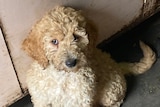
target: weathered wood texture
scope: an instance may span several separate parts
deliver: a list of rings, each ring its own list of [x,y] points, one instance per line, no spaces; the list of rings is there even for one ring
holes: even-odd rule
[[[13,67],[9,54],[7,50],[7,48],[3,38],[1,30],[0,31],[0,107],[2,107],[13,102],[14,102],[14,100],[20,97],[22,93],[21,92],[21,91],[16,75],[14,70]]]

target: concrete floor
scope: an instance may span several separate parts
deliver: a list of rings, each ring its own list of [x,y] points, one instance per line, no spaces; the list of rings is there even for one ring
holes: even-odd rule
[[[150,19],[139,25],[130,31],[115,39],[111,42],[107,43],[108,42],[105,42],[98,46],[102,49],[102,50],[110,52],[112,56],[117,62],[126,61],[137,61],[142,57],[142,53],[139,47],[139,40],[142,40],[153,48],[157,54],[157,60],[156,62],[150,70],[145,73],[141,75],[135,76],[130,76],[126,77],[127,81],[128,87],[127,93],[123,104],[121,107],[160,107],[160,99],[159,101],[160,95],[160,13],[159,13],[150,18]],[[22,99],[16,103],[10,106],[11,107],[33,107],[33,106],[30,101],[30,96],[26,96],[26,97]]]

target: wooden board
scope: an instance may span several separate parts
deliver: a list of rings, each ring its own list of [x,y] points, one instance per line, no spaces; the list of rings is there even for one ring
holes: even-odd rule
[[[5,44],[1,30],[0,31],[0,107],[7,107],[5,106],[11,103],[15,101],[13,100],[15,100],[20,97],[22,93],[21,92],[21,91],[16,75],[12,65],[10,57],[7,50],[6,44]]]

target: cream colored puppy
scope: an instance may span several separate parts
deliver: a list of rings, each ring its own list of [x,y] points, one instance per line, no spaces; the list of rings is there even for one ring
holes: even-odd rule
[[[95,29],[89,22],[81,13],[81,12],[69,7],[56,7],[44,16],[32,29],[28,37],[24,40],[23,45],[23,49],[35,60],[31,67],[27,72],[27,83],[28,87],[34,107],[96,107],[100,106],[111,107],[119,107],[123,100],[125,95],[126,89],[126,82],[123,74],[131,73],[136,74],[140,74],[144,72],[150,68],[155,61],[155,55],[153,51],[141,41],[140,45],[143,51],[144,57],[137,63],[117,63],[111,59],[109,54],[101,52],[101,50],[97,49],[95,45],[97,35],[97,31]]]

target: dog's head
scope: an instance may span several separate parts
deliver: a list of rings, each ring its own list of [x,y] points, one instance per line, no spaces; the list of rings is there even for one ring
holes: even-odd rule
[[[90,30],[94,27],[92,27],[88,24],[85,18],[81,13],[81,11],[76,11],[76,10],[69,7],[56,7],[56,8],[52,10],[43,17],[32,29],[29,35],[24,41],[22,45],[23,49],[35,60],[43,67],[45,68],[50,64],[54,64],[55,68],[59,69],[57,70],[74,71],[78,68],[87,64],[86,60],[85,51],[90,51],[89,48],[91,48],[91,44],[92,46],[96,45],[94,44],[96,37],[95,33],[92,33],[94,32]]]

